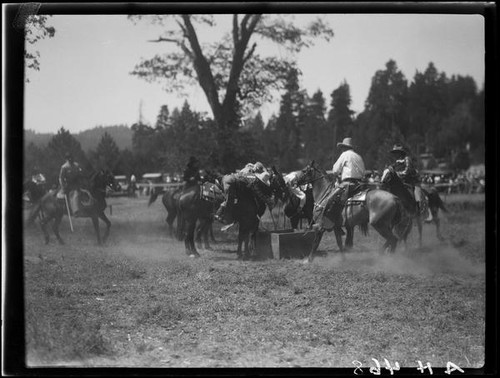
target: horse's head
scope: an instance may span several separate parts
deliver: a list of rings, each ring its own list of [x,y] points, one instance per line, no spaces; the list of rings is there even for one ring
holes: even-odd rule
[[[96,174],[91,177],[91,186],[96,189],[102,190],[106,190],[107,187],[114,191],[118,191],[121,189],[120,185],[116,180],[113,174],[109,170],[101,169]]]
[[[281,173],[273,166],[272,166],[270,172],[271,170],[270,184],[271,182],[271,188],[275,196],[281,200],[284,201],[287,199],[289,192],[285,182]]]
[[[389,164],[389,166],[385,168],[382,174],[382,176],[380,180],[381,184],[385,186],[389,186],[394,185],[395,181],[399,179],[393,166]]]
[[[317,180],[319,175],[320,176],[326,177],[326,172],[325,174],[315,165],[315,161],[313,159],[308,165],[301,170],[299,172],[297,176],[297,184],[300,185],[304,185],[309,184]]]

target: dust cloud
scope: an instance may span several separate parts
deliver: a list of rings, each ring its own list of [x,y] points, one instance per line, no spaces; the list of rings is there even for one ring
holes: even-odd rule
[[[324,265],[334,266],[336,269],[347,270],[355,270],[371,272],[379,272],[398,275],[425,275],[448,274],[475,275],[485,275],[485,266],[484,262],[475,262],[466,258],[456,249],[449,245],[441,245],[420,250],[416,249],[410,249],[406,252],[403,247],[399,247],[394,254],[381,254],[377,251],[357,252],[353,252],[345,253],[345,259],[338,253],[330,253]]]

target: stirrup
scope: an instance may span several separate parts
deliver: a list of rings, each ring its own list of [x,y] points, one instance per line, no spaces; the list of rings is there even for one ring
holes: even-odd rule
[[[236,224],[236,222],[234,222],[221,228],[221,231],[224,232],[228,230]]]

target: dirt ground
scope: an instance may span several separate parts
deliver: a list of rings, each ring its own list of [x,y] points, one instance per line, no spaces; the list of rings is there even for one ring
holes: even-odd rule
[[[327,234],[320,245],[321,255],[308,265],[293,259],[255,261],[237,261],[236,256],[236,229],[223,234],[216,223],[214,250],[199,250],[202,258],[192,259],[185,254],[183,244],[169,236],[165,221],[166,213],[160,201],[147,208],[147,198],[110,198],[112,228],[110,237],[105,246],[97,246],[90,219],[75,219],[72,234],[66,217],[61,226],[61,234],[67,244],[60,247],[52,236],[51,244],[44,246],[41,232],[37,226],[24,229],[27,364],[35,366],[224,367],[340,367],[373,366],[376,358],[384,368],[384,358],[403,367],[417,368],[417,361],[437,367],[452,362],[463,368],[478,368],[484,364],[485,270],[484,198],[476,195],[465,199],[446,198],[449,214],[440,214],[445,242],[438,241],[433,225],[424,225],[424,247],[417,249],[416,228],[412,231],[409,250],[399,246],[394,255],[381,255],[377,252],[383,241],[372,228],[366,237],[356,230],[353,250],[341,259],[332,234]],[[263,219],[264,228],[273,229],[272,219],[268,216]]]

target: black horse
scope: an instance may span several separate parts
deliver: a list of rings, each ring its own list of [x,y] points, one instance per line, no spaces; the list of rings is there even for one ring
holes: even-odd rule
[[[238,181],[232,184],[231,190],[233,190],[234,196],[237,200],[229,214],[229,219],[233,220],[238,223],[239,227],[238,234],[238,244],[237,253],[238,259],[246,260],[255,256],[256,237],[259,226],[260,219],[266,210],[266,204],[256,196],[253,190],[244,182]]]
[[[197,242],[201,242],[201,235],[204,235],[205,249],[211,249],[208,240],[208,233],[213,221],[214,214],[218,206],[222,201],[222,197],[220,200],[210,201],[204,198],[202,194],[203,187],[197,184],[182,189],[179,194],[179,198],[176,202],[177,210],[177,224],[178,230],[177,234],[184,238],[186,253],[192,257],[199,257],[195,244],[195,232],[197,229]]]
[[[109,187],[113,190],[118,190],[119,187],[113,176],[109,171],[100,170],[93,173],[88,177],[84,177],[82,181],[87,181],[83,186],[82,196],[87,200],[88,206],[83,205],[80,217],[86,217],[91,218],[97,237],[97,243],[100,245],[105,242],[109,235],[111,223],[104,212],[107,206],[105,198],[106,194],[106,188]],[[37,208],[31,216],[36,217],[39,211],[43,212],[45,216],[40,222],[45,238],[45,243],[48,244],[50,240],[49,234],[46,229],[48,223],[53,221],[52,229],[56,237],[60,244],[65,244],[59,233],[59,226],[62,220],[62,217],[68,213],[65,200],[57,197],[57,190],[51,190],[42,197],[37,206]],[[99,226],[99,218],[104,221],[107,227],[104,236],[101,238]]]
[[[39,206],[41,198],[47,193],[47,189],[45,181],[41,182],[36,182],[31,179],[25,181],[23,185],[26,196],[25,197],[31,209],[28,217],[27,224],[30,225],[34,222],[35,219],[38,215],[42,220],[44,216],[42,210],[41,212]]]

